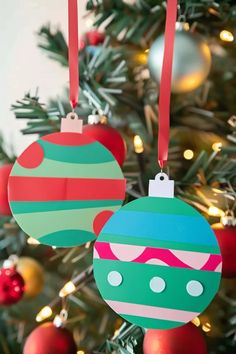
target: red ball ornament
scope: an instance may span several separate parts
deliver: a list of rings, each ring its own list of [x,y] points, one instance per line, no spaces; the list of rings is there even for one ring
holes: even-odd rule
[[[125,160],[127,150],[125,141],[117,130],[105,124],[97,123],[99,124],[89,124],[84,126],[83,128],[83,132],[84,134],[93,138],[99,142],[109,150],[113,155],[119,164],[121,166],[122,166]]]
[[[232,278],[236,277],[236,227],[232,226],[225,226],[221,223],[217,223],[212,225],[212,228],[215,234],[219,244],[221,250],[222,258],[222,276],[226,278]]]
[[[11,210],[9,206],[8,197],[8,187],[7,189],[8,184],[8,180],[13,164],[7,164],[0,167],[0,215],[7,216],[11,216]]]
[[[70,331],[65,328],[60,327],[56,327],[52,322],[48,322],[41,325],[31,332],[26,341],[24,347],[23,354],[76,354],[77,352],[76,344]]]
[[[148,330],[145,335],[144,340],[143,346],[144,354],[206,354],[207,350],[206,343],[202,334],[198,328],[190,322],[182,327],[178,327],[174,329],[166,330]]]
[[[21,299],[24,294],[24,289],[25,285],[23,277],[17,272],[15,267],[10,267],[12,268],[1,268],[0,271],[0,304],[3,305],[11,305],[16,303]]]
[[[94,46],[96,46],[103,43],[105,39],[105,34],[100,32],[96,30],[94,30],[86,32],[85,36],[88,44]]]

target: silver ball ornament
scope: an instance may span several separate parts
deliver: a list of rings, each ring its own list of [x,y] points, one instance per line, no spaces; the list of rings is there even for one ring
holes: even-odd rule
[[[172,92],[179,93],[189,92],[200,86],[204,81],[208,75],[211,67],[211,52],[206,42],[199,35],[184,31],[176,31],[175,36],[174,53],[172,71]],[[152,44],[149,52],[148,63],[150,74],[154,81],[160,84],[164,49],[164,34],[158,37]]]

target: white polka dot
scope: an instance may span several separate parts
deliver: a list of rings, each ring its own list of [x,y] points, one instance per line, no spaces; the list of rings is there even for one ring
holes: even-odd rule
[[[110,271],[107,277],[107,279],[110,285],[114,286],[118,286],[122,283],[123,279],[121,274],[119,272],[115,271],[111,271],[111,273]]]
[[[164,279],[163,279],[159,277],[153,277],[150,281],[150,287],[152,291],[156,293],[160,293],[164,291],[166,287],[166,283],[165,283]]]
[[[186,288],[187,291],[190,296],[198,297],[198,296],[202,295],[202,294],[204,290],[203,286],[200,282],[195,280],[192,280],[188,282]]]

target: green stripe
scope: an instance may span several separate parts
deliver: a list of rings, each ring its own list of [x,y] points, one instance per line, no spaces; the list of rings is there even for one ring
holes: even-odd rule
[[[39,241],[47,245],[52,246],[56,245],[58,247],[72,247],[80,245],[93,240],[95,239],[95,235],[93,233],[82,230],[61,230],[47,235],[45,235],[39,238]]]
[[[36,202],[11,202],[10,204],[14,214],[32,213],[39,212],[44,212],[62,210],[66,210],[81,209],[101,207],[105,208],[108,207],[108,210],[112,206],[116,206],[121,207],[123,200],[86,200],[84,201],[58,201]]]
[[[160,307],[201,313],[210,303],[218,290],[221,274],[214,272],[195,270],[190,269],[139,263],[109,260],[94,259],[94,273],[97,285],[104,299]],[[186,285],[191,280],[196,280],[201,282],[204,288],[203,294],[198,297],[193,297],[188,294],[186,290]],[[151,279],[156,276],[158,276],[164,279],[166,283],[166,289],[161,293],[154,293],[150,288],[149,284]],[[107,280],[108,274],[112,271],[117,271],[122,274],[123,280],[120,286],[116,287],[111,286]]]
[[[161,329],[166,330],[164,329],[169,329],[182,326],[184,324],[180,322],[169,321],[165,320],[161,320],[148,318],[136,316],[127,315],[119,314],[128,321],[132,323],[134,323],[138,326],[145,327],[143,328],[157,329]]]
[[[123,208],[124,211],[133,211],[137,212],[139,211],[146,212],[150,212],[166,214],[183,215],[189,215],[198,217],[202,217],[200,213],[192,207],[186,203],[177,198],[169,198],[143,197],[125,205]]]
[[[38,143],[43,147],[44,153],[45,158],[52,160],[67,162],[71,163],[94,164],[98,164],[115,160],[112,154],[98,142],[95,142],[91,144],[78,146],[65,146],[51,143],[44,140],[38,140]]]
[[[111,178],[122,179],[124,178],[121,170],[116,162],[117,161],[113,161],[97,164],[79,164],[50,160],[45,158],[41,164],[36,168],[30,169],[22,167],[18,162],[16,162],[11,173],[12,176],[42,177],[55,177],[74,178],[78,177],[83,178]]]
[[[122,236],[118,235],[102,233],[99,237],[99,241],[109,242],[121,244],[136,245],[150,247],[164,248],[167,249],[180,250],[198,252],[206,253],[211,254],[220,254],[219,247],[187,243],[180,242],[168,241],[157,240],[142,238],[141,237],[137,238],[123,235]]]
[[[17,222],[21,227],[25,233],[37,239],[45,235],[61,230],[68,230],[72,229],[77,230],[75,229],[93,232],[93,223],[94,219],[100,212],[104,211],[104,206],[99,208],[80,209],[68,210],[53,211],[45,212],[16,214],[14,215]],[[116,211],[119,207],[117,206],[106,207],[106,210]]]

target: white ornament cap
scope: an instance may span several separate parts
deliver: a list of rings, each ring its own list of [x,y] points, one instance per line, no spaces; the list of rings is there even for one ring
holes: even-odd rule
[[[9,258],[3,262],[3,268],[6,269],[14,268],[17,265],[18,261],[18,256],[16,255],[12,255],[10,256],[9,257]]]
[[[160,173],[159,173],[155,176],[155,180],[149,180],[149,190],[148,195],[151,197],[157,197],[170,198],[174,198],[174,180],[169,180],[169,179],[168,175],[162,172]]]
[[[79,118],[77,114],[74,112],[69,112],[66,117],[61,119],[61,132],[67,132],[82,133],[83,124],[83,120]]]
[[[92,114],[88,116],[88,123],[89,125],[96,124],[100,123],[101,119],[100,115],[96,114]]]
[[[63,327],[63,326],[67,320],[68,316],[68,313],[66,309],[62,309],[59,315],[56,315],[54,319],[53,324],[56,326],[54,327],[60,328],[58,327]]]

